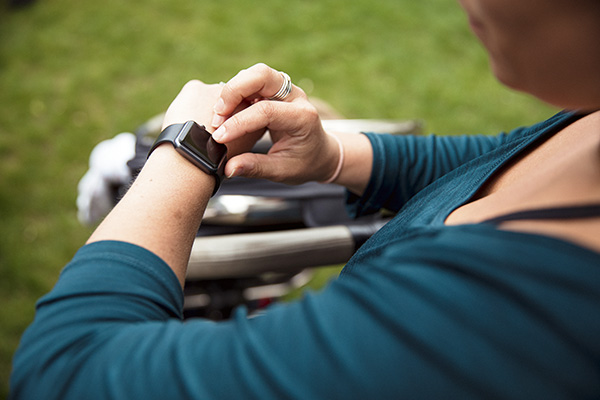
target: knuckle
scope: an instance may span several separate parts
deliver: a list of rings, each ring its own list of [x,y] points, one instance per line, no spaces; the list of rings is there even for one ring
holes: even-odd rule
[[[227,99],[231,98],[234,92],[234,87],[233,89],[232,84],[227,84],[223,86],[221,92],[221,96],[223,99]]]
[[[244,170],[245,174],[246,177],[253,178],[262,178],[262,169],[261,165],[260,160],[258,160],[256,156],[255,156],[251,158],[252,162],[245,166]]]
[[[263,81],[271,79],[277,74],[276,70],[264,63],[258,63],[251,67],[249,71],[252,75],[257,77]]]
[[[252,67],[250,68],[261,74],[266,74],[270,72],[271,70],[271,69],[267,64],[263,63],[257,63]]]
[[[299,111],[300,113],[307,122],[312,124],[317,122],[321,119],[320,118],[318,111],[315,106],[308,102],[303,102],[299,107]]]
[[[252,72],[253,67],[249,68],[240,70],[236,75],[235,78],[239,79],[243,79],[249,75],[253,73]]]
[[[240,118],[236,115],[234,115],[226,121],[228,131],[237,132],[239,132],[244,126],[244,125],[240,120]]]
[[[239,82],[236,80],[232,80],[221,88],[221,92],[220,97],[225,102],[227,110],[229,111],[237,105],[241,100],[239,92],[240,91]]]
[[[257,103],[260,112],[264,117],[267,121],[272,121],[276,113],[275,106],[272,102],[266,101],[262,101],[258,103]]]
[[[308,116],[312,119],[319,119],[319,114],[317,109],[315,106],[308,102],[306,102],[304,108],[305,106],[305,111]]]

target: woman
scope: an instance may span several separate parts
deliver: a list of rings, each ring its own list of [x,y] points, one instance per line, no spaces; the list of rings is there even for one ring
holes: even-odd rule
[[[189,82],[174,101],[165,116],[165,127],[191,120],[215,127],[214,140],[227,144],[231,156],[225,168],[225,175],[265,178],[284,182],[333,181],[350,189],[349,208],[355,216],[385,208],[399,212],[396,218],[364,245],[329,287],[298,302],[272,307],[266,315],[248,320],[241,309],[233,320],[218,324],[200,320],[181,322],[182,290],[190,247],[216,180],[166,144],[157,145],[134,185],[65,269],[52,292],[40,300],[35,321],[24,335],[15,359],[11,395],[15,398],[378,398],[595,398],[600,396],[600,184],[600,44],[600,3],[594,0],[462,0],[472,27],[489,51],[493,71],[503,83],[570,110],[530,128],[523,128],[495,137],[396,137],[376,135],[333,135],[324,133],[315,111],[299,88],[289,85],[287,76],[261,64],[241,72],[224,86]],[[267,127],[276,143],[268,156],[243,153]]]

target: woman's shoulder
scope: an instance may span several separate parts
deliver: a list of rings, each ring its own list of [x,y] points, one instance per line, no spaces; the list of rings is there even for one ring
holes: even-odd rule
[[[529,137],[533,135],[539,136],[546,134],[550,134],[558,132],[562,129],[585,116],[586,114],[574,111],[563,110],[553,115],[547,119],[530,125],[524,125],[511,130],[508,133],[504,132],[500,135],[505,137],[506,141],[516,140],[525,137]]]

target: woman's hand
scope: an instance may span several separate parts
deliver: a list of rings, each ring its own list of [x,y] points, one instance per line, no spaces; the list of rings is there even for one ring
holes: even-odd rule
[[[293,86],[289,95],[282,101],[268,100],[277,93],[285,82],[282,74],[263,64],[258,64],[239,73],[222,87],[221,94],[215,105],[212,125],[216,130],[213,135],[214,139],[229,146],[241,141],[245,145],[237,147],[247,151],[259,137],[257,133],[268,129],[274,144],[267,155],[234,151],[226,166],[225,173],[229,177],[240,176],[266,179],[291,184],[298,184],[310,181],[325,181],[333,175],[340,157],[339,148],[336,140],[325,132],[322,126],[316,109],[309,102],[305,93],[298,86]]]
[[[178,123],[183,123],[192,120],[204,126],[210,130],[211,122],[213,115],[212,109],[221,94],[222,86],[218,84],[210,85],[197,80],[192,80],[185,84],[177,96],[172,102],[166,112],[163,123],[163,129],[170,125]]]
[[[223,84],[206,84],[198,80],[192,80],[185,84],[166,112],[162,127],[163,129],[170,125],[178,123],[182,123],[192,120],[199,124],[204,125],[206,129],[211,133],[214,129],[211,123],[214,117],[213,110],[215,104],[220,97],[223,88]],[[250,150],[256,141],[264,135],[264,129],[253,132],[238,140],[227,142],[228,154],[236,155]],[[234,113],[246,108],[249,104],[246,102],[242,102],[235,108]]]

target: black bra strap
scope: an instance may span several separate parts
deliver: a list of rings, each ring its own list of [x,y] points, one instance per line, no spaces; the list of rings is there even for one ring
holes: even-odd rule
[[[552,220],[561,219],[576,219],[594,217],[600,217],[600,204],[591,204],[587,205],[559,207],[542,209],[528,210],[507,214],[483,221],[483,223],[496,224],[507,221],[518,220],[539,220],[548,219]]]

